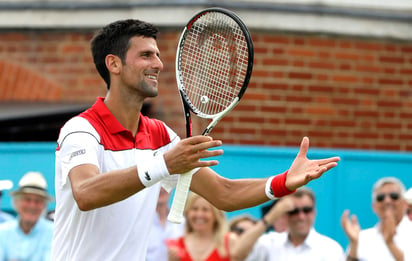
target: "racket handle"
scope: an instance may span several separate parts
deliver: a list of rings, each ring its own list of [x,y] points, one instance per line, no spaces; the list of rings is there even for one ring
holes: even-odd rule
[[[183,220],[184,219],[183,215],[184,209],[186,203],[191,182],[193,174],[199,169],[197,168],[185,173],[180,175],[178,181],[172,203],[171,209],[168,215],[167,219],[171,222],[180,224]]]

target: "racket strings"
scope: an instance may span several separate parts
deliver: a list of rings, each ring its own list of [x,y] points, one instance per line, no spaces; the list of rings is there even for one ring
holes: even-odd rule
[[[187,95],[190,102],[197,111],[197,113],[202,113],[208,115],[214,115],[224,110],[237,96],[242,88],[247,71],[248,59],[248,49],[244,33],[237,23],[230,18],[219,13],[209,13],[204,15],[194,22],[190,28],[185,40],[180,56],[181,78]]]

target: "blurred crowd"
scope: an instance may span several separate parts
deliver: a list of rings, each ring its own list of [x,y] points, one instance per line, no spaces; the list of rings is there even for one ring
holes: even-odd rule
[[[260,218],[244,215],[236,216],[229,220],[223,211],[219,210],[199,195],[191,192],[184,211],[185,221],[181,224],[175,224],[168,221],[170,195],[163,188],[160,192],[149,241],[146,261],[189,261],[194,260],[217,261],[221,260],[234,261],[261,261],[326,260],[330,261],[379,260],[412,260],[412,249],[410,245],[412,241],[412,187],[408,191],[399,179],[392,177],[385,177],[376,181],[371,191],[372,209],[378,219],[378,223],[371,228],[361,228],[356,215],[361,213],[350,214],[350,210],[346,210],[342,213],[341,226],[349,242],[344,248],[333,239],[316,231],[314,224],[317,213],[315,192],[306,187],[300,188],[292,194],[276,200],[262,208],[262,214]],[[51,241],[53,232],[53,212],[47,212],[47,204],[54,199],[48,194],[46,181],[40,172],[28,172],[22,176],[15,190],[11,190],[13,185],[7,180],[0,181],[0,196],[4,193],[10,193],[16,215],[0,211],[0,261],[19,260],[50,260]]]

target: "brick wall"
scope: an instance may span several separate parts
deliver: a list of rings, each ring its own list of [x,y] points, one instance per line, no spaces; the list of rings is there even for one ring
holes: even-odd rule
[[[254,30],[255,60],[254,69],[249,87],[241,102],[212,132],[213,137],[223,139],[224,143],[267,145],[296,146],[303,135],[309,135],[313,147],[390,150],[395,151],[412,151],[412,43],[398,40],[357,38],[345,36],[259,31]],[[89,51],[89,42],[93,31],[52,31],[48,30],[30,31],[0,31],[0,101],[11,100],[94,101],[96,96],[105,95],[106,87],[95,71]],[[174,68],[175,52],[180,30],[166,29],[159,36],[159,46],[165,69],[161,75],[160,96],[150,101],[154,112],[181,135],[184,136],[184,123],[180,101],[175,83]],[[194,122],[194,133],[199,133],[206,122]]]

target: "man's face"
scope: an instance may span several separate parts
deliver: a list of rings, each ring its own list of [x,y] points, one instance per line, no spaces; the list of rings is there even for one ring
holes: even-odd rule
[[[163,64],[160,59],[160,53],[155,39],[149,37],[135,36],[130,39],[129,48],[126,53],[125,62],[122,66],[121,75],[121,84],[126,86],[131,91],[137,91],[141,97],[155,97],[158,93],[158,77],[160,72],[163,68]]]
[[[14,202],[16,209],[21,221],[23,222],[35,224],[39,218],[42,214],[46,207],[46,202],[45,198],[39,195],[30,193],[25,193],[21,195],[20,195],[16,198]]]
[[[288,213],[288,224],[290,236],[294,238],[305,238],[308,234],[314,223],[315,216],[314,203],[311,198],[307,195],[303,195],[303,196],[299,198],[291,196],[294,204],[295,210]]]
[[[407,207],[406,201],[402,198],[401,194],[401,190],[397,184],[389,183],[384,185],[380,188],[375,191],[375,197],[373,200],[373,209],[377,216],[382,220],[388,212],[394,215],[396,222],[400,222],[404,215]]]

